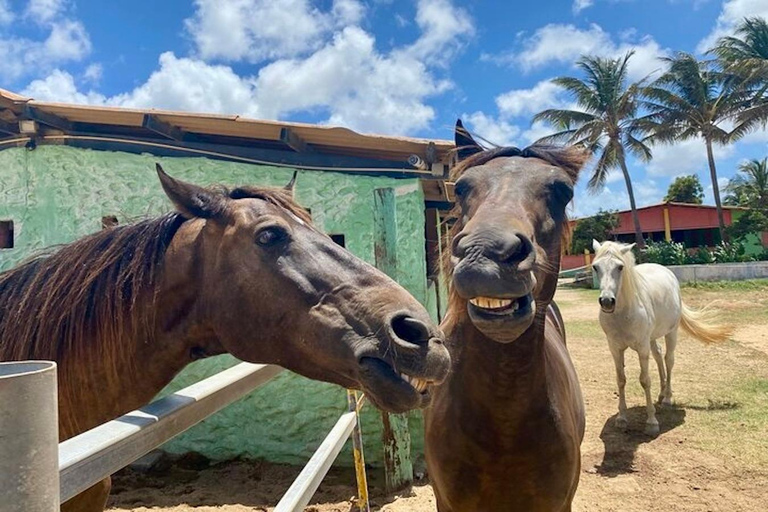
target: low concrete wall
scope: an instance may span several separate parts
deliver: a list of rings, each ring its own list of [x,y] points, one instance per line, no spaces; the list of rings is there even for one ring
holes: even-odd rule
[[[734,281],[752,279],[768,278],[768,261],[760,262],[732,263],[686,265],[670,266],[667,267],[675,274],[680,282],[721,281]]]

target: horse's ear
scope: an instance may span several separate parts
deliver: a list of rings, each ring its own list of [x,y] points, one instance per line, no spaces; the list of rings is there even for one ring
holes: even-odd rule
[[[286,190],[293,198],[295,195],[295,185],[297,180],[298,172],[299,171],[294,171],[293,175],[290,181],[284,188],[285,192]]]
[[[457,119],[455,127],[455,144],[457,148],[458,156],[459,161],[463,160],[470,156],[479,152],[483,151],[483,147],[477,143],[463,125],[461,119]]]
[[[596,252],[598,252],[601,247],[601,245],[597,240],[593,239],[592,244],[593,250]]]
[[[621,253],[624,254],[625,254],[631,251],[636,245],[636,243],[632,243],[621,248]]]
[[[177,211],[184,217],[189,219],[197,217],[202,218],[212,218],[220,215],[226,210],[226,197],[201,187],[172,178],[162,168],[157,162],[156,170],[162,186],[167,196],[173,203]]]

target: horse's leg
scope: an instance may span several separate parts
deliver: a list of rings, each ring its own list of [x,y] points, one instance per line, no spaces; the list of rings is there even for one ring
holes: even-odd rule
[[[667,405],[672,405],[672,388],[671,383],[672,371],[675,361],[675,352],[677,340],[677,328],[665,336],[666,348],[665,358],[666,366],[666,378],[665,395],[662,402]]]
[[[665,391],[667,383],[664,363],[657,340],[653,339],[650,342],[651,352],[658,368],[660,383],[660,391],[657,402],[661,404],[666,395]]]
[[[645,392],[646,400],[647,418],[645,432],[648,435],[657,435],[659,432],[659,426],[653,401],[651,395],[651,379],[649,373],[649,355],[648,351],[644,350],[638,353],[639,357],[641,371],[640,374],[640,382]]]
[[[61,512],[104,512],[111,487],[111,478],[108,477],[61,505]]]
[[[627,424],[626,410],[627,410],[625,395],[625,391],[626,379],[624,361],[625,348],[616,347],[611,343],[609,342],[610,349],[614,359],[619,396],[618,414],[616,418],[615,423],[618,428],[626,428]]]

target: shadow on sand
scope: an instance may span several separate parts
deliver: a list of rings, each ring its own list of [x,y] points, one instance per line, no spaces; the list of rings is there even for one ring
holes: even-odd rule
[[[616,415],[611,416],[605,423],[601,432],[600,437],[604,444],[604,459],[596,469],[597,474],[609,477],[635,472],[633,467],[636,451],[641,444],[648,443],[683,424],[685,420],[686,412],[684,408],[676,405],[657,407],[657,416],[660,426],[659,436],[649,436],[644,433],[646,414],[644,406],[631,407],[627,411],[628,427],[624,430],[615,425]]]

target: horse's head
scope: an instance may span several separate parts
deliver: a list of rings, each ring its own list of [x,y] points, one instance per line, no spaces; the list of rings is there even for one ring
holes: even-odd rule
[[[595,257],[592,264],[592,268],[599,280],[600,286],[599,304],[604,313],[613,313],[616,307],[617,299],[623,291],[627,292],[626,288],[632,284],[628,278],[628,267],[634,266],[634,257],[632,250],[636,244],[624,244],[608,241],[601,243],[593,239],[593,248],[595,252]],[[634,290],[629,291],[632,295]]]
[[[538,301],[540,306],[551,301],[555,289],[560,256],[561,236],[567,228],[566,207],[573,196],[573,188],[579,171],[587,156],[579,149],[535,146],[522,150],[515,148],[501,148],[485,151],[457,123],[456,140],[460,158],[465,157],[453,170],[458,211],[451,251],[454,291],[466,301],[471,322],[487,337],[503,343],[514,341],[533,324]]]
[[[184,326],[169,325],[200,342],[192,349],[203,355],[225,351],[245,361],[277,364],[308,377],[363,390],[375,405],[396,413],[428,404],[427,383],[443,381],[451,363],[440,332],[423,308],[407,291],[381,272],[357,258],[314,228],[307,213],[292,201],[291,191],[245,187],[226,192],[206,189],[170,178],[158,165],[158,173],[164,189],[180,214],[190,220],[181,225],[166,254],[164,291],[169,300],[178,303],[182,319],[169,319]]]

